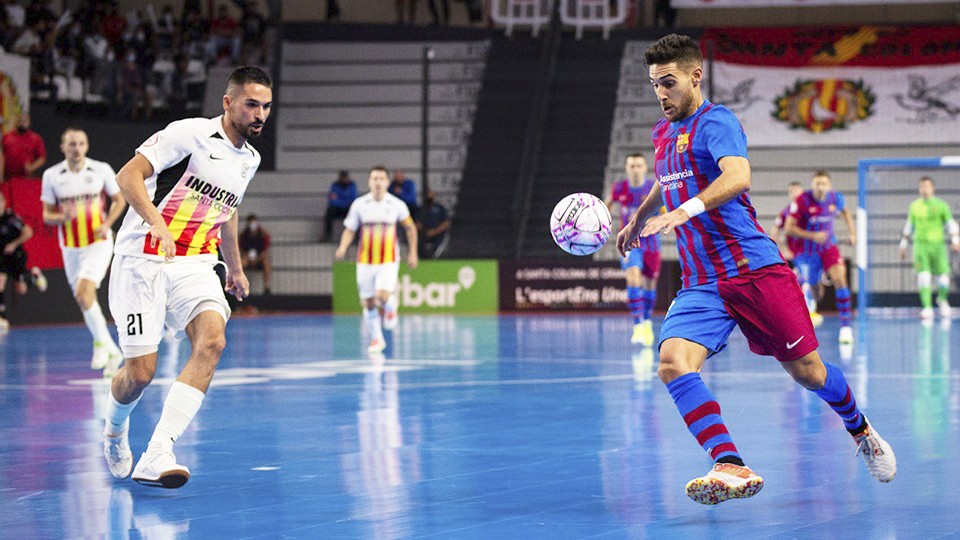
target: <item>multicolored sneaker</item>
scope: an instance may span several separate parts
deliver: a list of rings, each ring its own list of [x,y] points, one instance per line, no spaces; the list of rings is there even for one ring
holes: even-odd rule
[[[648,347],[652,346],[654,342],[654,336],[652,328],[652,322],[648,319],[641,323],[643,330],[643,334],[641,344]]]
[[[368,347],[368,353],[373,354],[381,353],[386,347],[386,344],[383,338],[374,338],[370,343]]]
[[[705,476],[693,479],[686,486],[686,493],[692,500],[705,505],[715,505],[730,499],[751,497],[759,492],[763,486],[763,479],[747,467],[728,463],[716,463],[711,470]]]
[[[853,344],[854,340],[852,329],[850,326],[842,326],[839,330],[839,344]]]
[[[818,327],[822,325],[824,320],[823,316],[815,311],[810,312],[811,321],[814,327]]]
[[[111,350],[109,344],[94,340],[93,353],[90,364],[90,369],[100,370],[106,367],[110,356]]]
[[[643,322],[634,325],[632,334],[631,339],[631,344],[642,344],[643,338]]]
[[[115,373],[117,372],[124,360],[123,355],[119,348],[114,346],[110,348],[110,350],[107,361],[103,369],[103,378],[112,378]]]
[[[856,455],[862,455],[870,475],[883,483],[890,482],[896,474],[896,458],[891,446],[882,438],[876,432],[868,422],[866,430],[853,438],[858,445]]]
[[[47,279],[40,269],[36,266],[31,268],[31,275],[33,284],[37,288],[39,292],[45,292],[48,287],[48,283]]]

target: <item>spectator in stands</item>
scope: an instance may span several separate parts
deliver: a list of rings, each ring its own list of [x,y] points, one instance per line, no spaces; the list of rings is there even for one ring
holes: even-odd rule
[[[449,0],[427,0],[427,5],[432,16],[434,25],[448,25],[450,17],[450,9]],[[439,3],[440,10],[437,5]]]
[[[116,102],[119,107],[118,111],[123,118],[138,119],[142,109],[144,117],[148,119],[152,117],[152,93],[148,90],[145,71],[138,61],[136,50],[130,48],[125,52],[123,62],[117,73],[116,96]]]
[[[418,245],[420,250],[420,257],[433,259],[439,257],[445,249],[448,242],[448,232],[452,223],[447,210],[443,205],[436,201],[436,193],[432,190],[428,190],[425,194],[424,201],[417,218],[418,237],[420,241]]]
[[[247,218],[246,226],[239,236],[238,241],[242,259],[242,266],[244,270],[263,270],[264,295],[271,295],[271,277],[272,271],[269,251],[270,243],[270,235],[260,224],[256,214],[250,214]]]
[[[326,13],[327,21],[330,22],[339,20],[340,16],[340,9],[337,0],[327,0],[327,11]]]
[[[351,179],[347,170],[340,170],[337,181],[332,184],[328,193],[328,202],[324,220],[324,241],[329,241],[332,237],[332,228],[334,220],[338,220],[342,222],[345,218],[351,205],[358,195],[356,183]]]
[[[240,26],[242,41],[241,53],[242,63],[245,65],[259,65],[264,63],[265,42],[264,35],[266,28],[266,21],[260,13],[256,4],[247,3],[243,7],[243,11],[240,22]]]
[[[417,0],[395,0],[397,24],[401,25],[406,24],[413,24],[415,20],[416,8]],[[406,13],[406,19],[404,16]]]
[[[227,5],[223,4],[218,6],[217,15],[212,21],[210,27],[211,38],[210,41],[212,49],[211,56],[218,59],[226,56],[228,59],[228,65],[239,56],[240,44],[240,28],[238,23],[229,13]]]
[[[411,179],[405,178],[403,169],[395,169],[391,183],[388,189],[389,193],[401,199],[407,206],[411,216],[417,216],[417,192],[416,183]]]
[[[35,173],[46,163],[46,150],[44,142],[40,135],[30,129],[31,121],[29,113],[21,112],[17,122],[17,127],[3,136],[2,142],[4,161],[4,171],[6,179],[21,177],[36,177]]]
[[[160,51],[169,51],[174,50],[176,43],[176,36],[178,29],[177,21],[173,13],[173,8],[171,4],[166,4],[154,24],[154,29],[157,39],[157,46]]]
[[[121,38],[127,26],[127,22],[125,18],[121,16],[118,12],[116,4],[109,6],[106,16],[102,19],[100,27],[100,32],[111,46],[117,47],[120,43]]]

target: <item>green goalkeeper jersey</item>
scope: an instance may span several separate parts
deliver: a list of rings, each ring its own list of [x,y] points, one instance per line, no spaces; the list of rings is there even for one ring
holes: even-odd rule
[[[915,244],[943,244],[945,240],[945,227],[953,218],[948,204],[940,198],[932,197],[927,201],[921,197],[912,202],[909,207],[908,220],[913,230],[913,239]]]

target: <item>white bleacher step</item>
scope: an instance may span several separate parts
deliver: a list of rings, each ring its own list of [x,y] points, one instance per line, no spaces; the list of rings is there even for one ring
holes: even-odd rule
[[[292,85],[320,81],[327,83],[351,83],[362,82],[389,83],[394,81],[411,82],[418,82],[422,80],[422,66],[418,63],[399,63],[387,60],[377,60],[377,63],[367,63],[355,65],[283,65],[282,76],[286,88]],[[441,63],[430,66],[430,80],[440,82],[456,82],[479,81],[483,74],[483,63],[475,60],[466,60],[460,63]]]
[[[351,62],[364,63],[373,60],[399,62],[420,62],[424,47],[428,46],[434,49],[433,63],[461,60],[484,59],[489,48],[489,41],[473,41],[471,42],[444,42],[436,43],[414,42],[405,43],[391,42],[353,42],[349,43],[335,42],[283,42],[283,60],[285,64],[301,63],[305,65],[331,63],[335,64]]]
[[[418,83],[369,84],[359,83],[357,84],[329,85],[313,85],[307,86],[293,85],[284,87],[283,99],[288,102],[298,104],[314,104],[333,103],[346,104],[379,103],[404,104],[420,104],[422,100],[422,85]],[[429,86],[429,98],[431,102],[456,103],[474,103],[480,88],[480,82],[455,83],[433,82]]]
[[[373,104],[351,104],[329,103],[322,106],[299,106],[295,104],[285,105],[277,123],[283,127],[315,124],[340,126],[365,125],[382,126],[393,124],[412,124],[419,125],[421,121],[421,102],[388,107]],[[450,122],[468,124],[472,122],[477,107],[473,102],[454,105],[429,104],[429,120],[430,124]]]

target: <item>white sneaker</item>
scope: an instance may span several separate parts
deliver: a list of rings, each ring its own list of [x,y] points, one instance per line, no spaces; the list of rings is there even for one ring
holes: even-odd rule
[[[119,479],[123,479],[130,476],[133,464],[132,453],[130,449],[128,439],[129,421],[126,421],[120,434],[116,437],[112,437],[104,433],[103,448],[107,464],[112,476]]]
[[[890,482],[896,474],[896,458],[891,446],[875,432],[868,422],[866,430],[862,433],[854,437],[857,446],[857,454],[862,455],[869,472],[873,477],[882,482]]]
[[[822,325],[824,320],[823,316],[816,311],[812,311],[810,314],[812,324],[814,327],[818,327]]]
[[[381,338],[374,338],[370,343],[368,347],[368,353],[373,354],[381,353],[386,347],[385,341]]]
[[[48,282],[46,277],[38,267],[35,266],[31,268],[31,274],[33,283],[40,293],[47,291],[48,286]]]
[[[932,320],[934,317],[934,311],[932,307],[927,307],[929,308],[923,308],[921,311],[921,319],[926,320]]]
[[[111,378],[118,370],[122,364],[124,359],[121,350],[115,346],[110,348],[108,359],[103,369],[103,378]]]
[[[6,318],[2,317],[0,317],[0,334],[5,334],[9,331],[10,327],[10,323],[9,322]]]
[[[176,459],[172,451],[158,451],[150,453],[144,452],[137,464],[132,476],[133,480],[144,485],[174,489],[182,486],[190,479],[190,473],[187,467],[176,463]]]
[[[945,319],[949,319],[952,314],[952,309],[947,300],[938,301],[939,312],[941,317]]]
[[[851,326],[844,326],[840,328],[839,335],[839,342],[842,344],[852,344],[854,341],[854,339]]]
[[[100,370],[105,368],[109,359],[111,350],[109,345],[98,341],[94,341],[93,354],[90,365],[91,369]]]
[[[398,314],[396,310],[384,310],[383,315],[383,329],[390,331],[395,330],[398,324]]]
[[[686,484],[686,495],[698,503],[709,505],[715,505],[730,499],[739,498],[748,498],[758,493],[763,488],[763,479],[747,467],[728,463],[716,463],[711,471],[702,477],[696,478]]]

